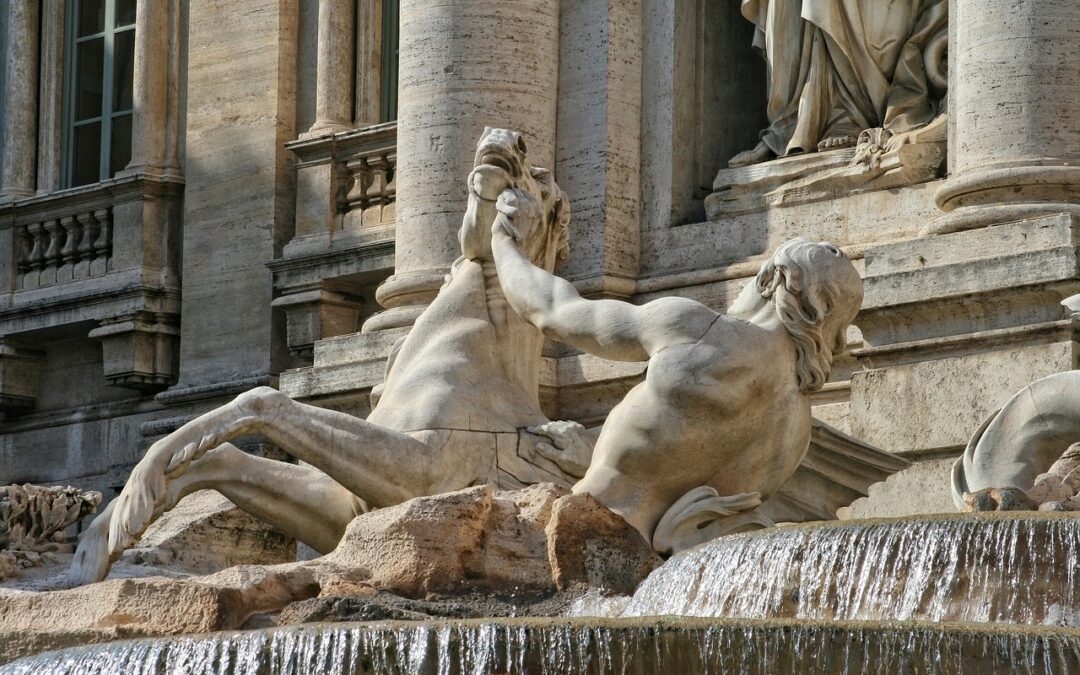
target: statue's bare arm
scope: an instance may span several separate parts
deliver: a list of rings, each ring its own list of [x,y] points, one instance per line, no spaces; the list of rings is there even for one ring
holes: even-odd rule
[[[516,191],[506,191],[499,201],[500,216],[496,218],[492,236],[492,250],[505,296],[516,312],[546,334],[585,352],[611,360],[630,361],[645,361],[661,349],[672,345],[697,342],[720,316],[700,303],[684,298],[663,298],[640,306],[616,300],[590,300],[581,297],[572,284],[534,265],[520,250],[516,242],[527,228],[531,227],[542,217],[533,201]]]

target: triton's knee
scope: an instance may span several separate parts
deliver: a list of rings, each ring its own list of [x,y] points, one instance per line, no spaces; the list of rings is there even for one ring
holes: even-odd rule
[[[277,413],[285,403],[292,400],[281,392],[268,386],[261,386],[248,391],[238,396],[235,402],[245,413],[259,416]]]

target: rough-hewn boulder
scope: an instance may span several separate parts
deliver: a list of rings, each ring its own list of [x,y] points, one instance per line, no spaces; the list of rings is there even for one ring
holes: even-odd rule
[[[485,486],[410,501],[358,516],[350,525],[336,550],[315,560],[272,565],[238,565],[207,576],[178,579],[163,578],[115,579],[65,591],[37,592],[0,589],[0,663],[14,656],[3,646],[36,644],[52,633],[59,643],[108,640],[120,627],[125,635],[166,635],[240,628],[254,616],[273,622],[278,612],[282,623],[332,619],[375,617],[397,618],[529,613],[529,608],[543,607],[547,612],[589,588],[629,594],[660,561],[647,542],[623,520],[586,495],[570,495],[565,488],[544,484],[502,493]],[[184,539],[174,530],[172,542],[185,541],[203,547],[214,545],[211,537]]]

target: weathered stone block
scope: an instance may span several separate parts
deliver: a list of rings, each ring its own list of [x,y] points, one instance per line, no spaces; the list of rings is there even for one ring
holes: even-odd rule
[[[870,444],[891,452],[939,449],[961,449],[989,414],[1000,408],[1014,393],[1031,382],[1047,375],[1076,367],[1076,344],[1071,341],[1013,347],[982,353],[966,354],[853,373],[849,422],[852,435]]]

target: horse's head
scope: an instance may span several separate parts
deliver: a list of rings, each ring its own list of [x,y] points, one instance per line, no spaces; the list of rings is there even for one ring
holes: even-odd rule
[[[569,240],[568,227],[570,211],[568,199],[555,182],[549,170],[532,166],[527,157],[527,146],[520,133],[508,130],[487,128],[479,141],[475,157],[474,168],[468,178],[469,207],[459,235],[464,255],[469,258],[490,257],[490,229],[496,215],[495,202],[504,191],[512,187],[525,192],[541,206],[543,215],[539,224],[528,232],[522,245],[523,250],[535,264],[549,271],[553,270],[557,259],[566,258],[569,252]]]

